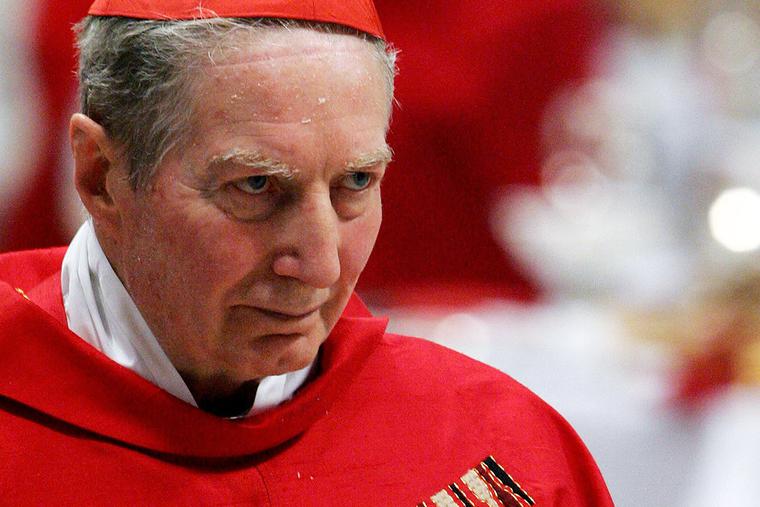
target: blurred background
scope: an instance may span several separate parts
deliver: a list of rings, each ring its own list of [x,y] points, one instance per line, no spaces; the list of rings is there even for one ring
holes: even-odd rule
[[[430,338],[502,369],[540,394],[571,421],[596,457],[618,506],[698,507],[724,503],[739,507],[760,505],[760,281],[760,4],[755,0],[427,0],[376,0],[389,39],[401,50],[396,110],[390,140],[397,156],[383,186],[385,220],[376,249],[360,284],[360,292],[376,311],[390,315],[393,331]],[[0,25],[0,251],[66,244],[84,217],[72,187],[65,124],[76,106],[72,25],[85,14],[90,0],[4,0]]]

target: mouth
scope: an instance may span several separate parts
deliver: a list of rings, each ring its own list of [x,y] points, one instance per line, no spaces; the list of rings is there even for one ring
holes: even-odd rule
[[[321,306],[318,306],[304,311],[298,310],[294,310],[282,311],[263,308],[253,307],[255,310],[264,315],[275,320],[287,322],[290,321],[298,321],[306,319],[316,314],[319,310]]]
[[[295,307],[288,308],[280,307],[268,307],[242,304],[231,308],[230,321],[239,332],[246,335],[265,336],[280,336],[295,337],[314,334],[320,327],[320,313],[323,306]]]
[[[308,337],[322,336],[325,326],[322,320],[323,305],[297,308],[266,307],[243,304],[231,307],[229,317],[229,332],[232,336],[249,337],[259,341],[265,338],[270,341],[274,339],[284,339],[288,342]]]

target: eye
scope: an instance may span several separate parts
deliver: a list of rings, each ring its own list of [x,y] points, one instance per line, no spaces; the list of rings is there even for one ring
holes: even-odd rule
[[[347,189],[358,191],[366,189],[370,185],[372,181],[372,175],[368,172],[351,172],[344,177],[344,185]]]
[[[251,176],[233,183],[236,188],[246,193],[254,195],[266,192],[270,186],[270,180],[269,176],[258,175],[256,176]]]

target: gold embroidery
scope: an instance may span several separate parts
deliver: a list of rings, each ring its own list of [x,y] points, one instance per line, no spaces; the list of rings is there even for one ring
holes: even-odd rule
[[[466,490],[461,484],[452,483],[449,488],[452,492],[461,503],[465,507],[474,507],[474,505],[467,495]]]
[[[504,484],[484,463],[478,466],[479,476],[492,488],[502,505],[512,505],[521,507],[524,505],[521,499],[512,491],[510,487]],[[509,495],[509,497],[503,496],[504,495]],[[507,500],[511,500],[508,504]]]
[[[22,289],[18,288],[15,288],[16,292],[26,299],[30,301],[29,297],[28,297]]]
[[[431,499],[437,507],[459,507],[452,497],[451,497],[446,490],[441,490],[441,491],[432,496]]]
[[[451,483],[448,487],[440,491],[430,498],[433,502],[435,507],[459,507],[466,506],[473,507],[473,500],[469,497],[468,490],[477,500],[478,505],[484,505],[488,507],[502,507],[506,506],[519,507],[534,506],[535,502],[492,456],[488,457],[475,467],[470,469],[456,482]],[[424,501],[416,507],[427,507]]]
[[[499,507],[499,505],[493,497],[490,486],[486,483],[474,469],[470,469],[466,474],[461,477],[461,480],[480,501],[485,503],[490,507]]]
[[[506,477],[510,481],[516,486],[520,493],[524,494],[526,502],[527,500],[530,505],[535,505],[535,501],[511,475],[507,473],[501,465],[497,462],[493,456],[490,456],[486,459],[491,461],[493,465],[497,467]],[[512,485],[504,484],[511,490],[514,489]],[[513,496],[517,495],[520,496],[515,490]],[[500,478],[498,482],[502,482]]]

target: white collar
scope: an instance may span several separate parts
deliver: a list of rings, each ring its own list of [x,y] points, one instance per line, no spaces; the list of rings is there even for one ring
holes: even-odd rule
[[[112,268],[97,239],[92,223],[89,219],[81,227],[72,241],[64,258],[62,268],[62,291],[65,310],[70,330],[117,363],[129,369],[178,398],[197,407],[196,402],[186,384],[163,350],[132,299]],[[281,375],[266,377],[260,380],[250,415],[269,409],[289,399],[305,381],[314,363],[303,369]]]

